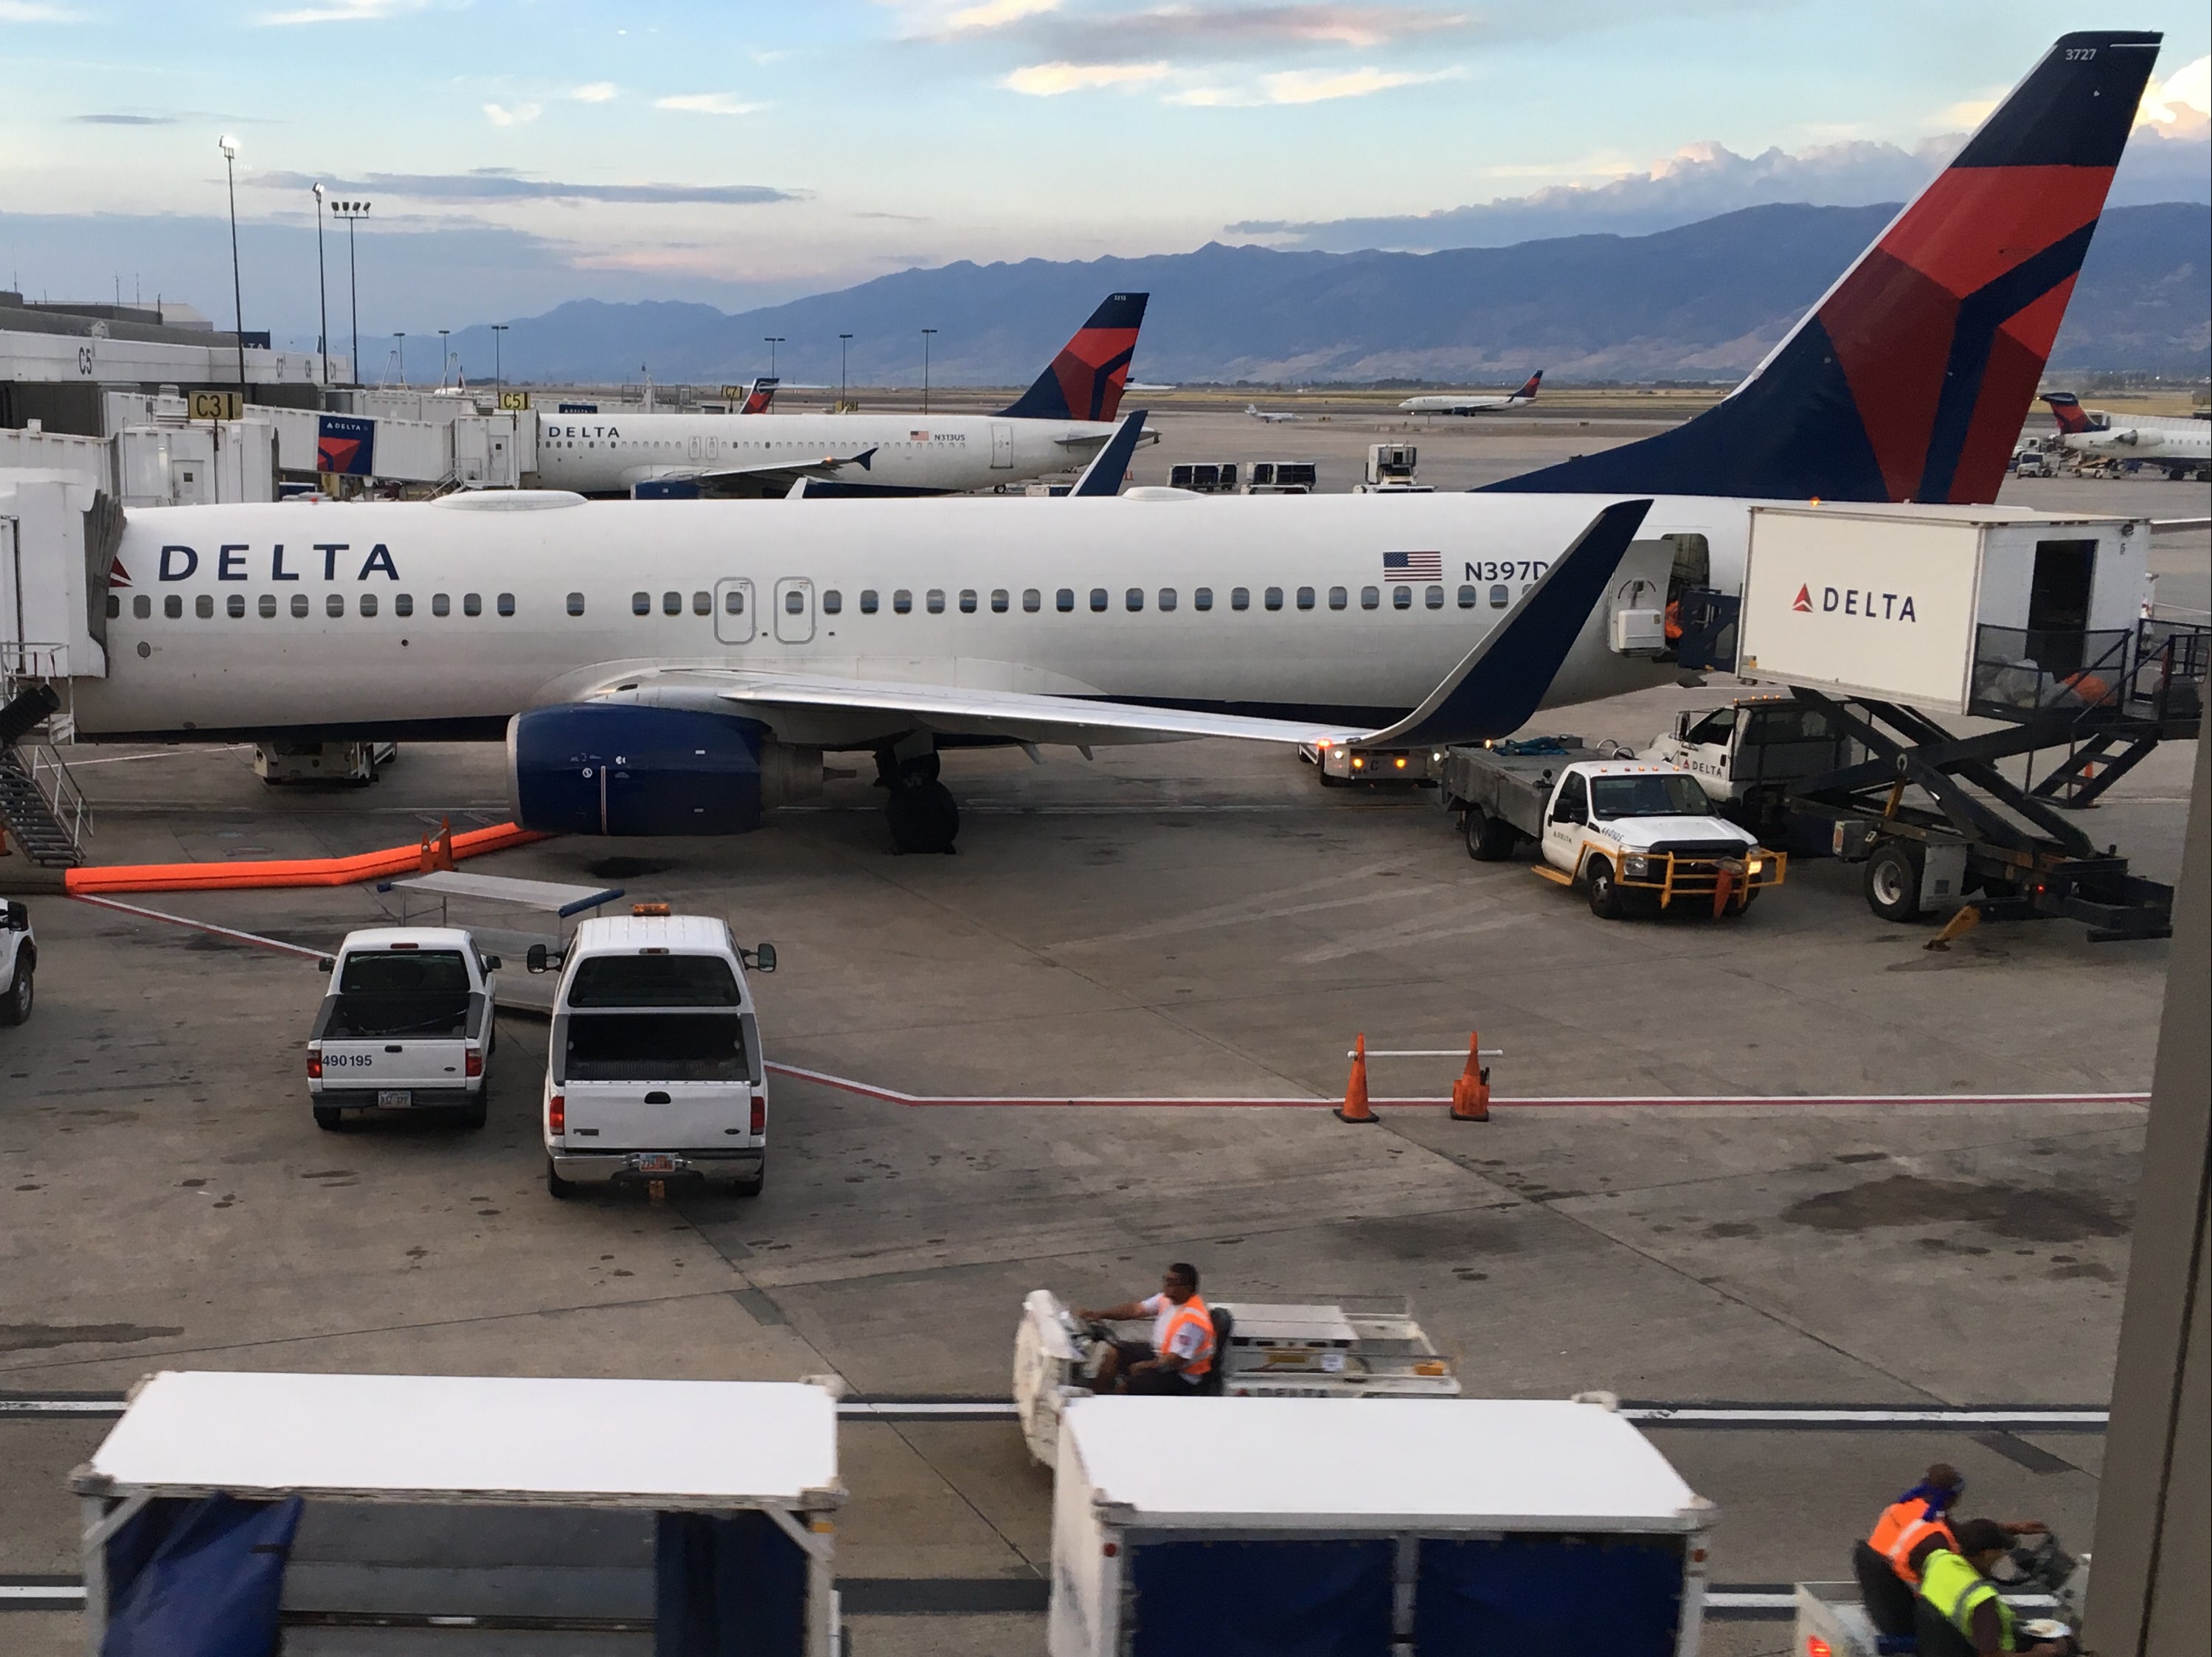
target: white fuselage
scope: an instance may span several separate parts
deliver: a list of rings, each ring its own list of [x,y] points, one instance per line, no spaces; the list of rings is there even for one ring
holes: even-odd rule
[[[846,461],[872,450],[866,464],[847,464],[835,473],[839,483],[908,493],[952,493],[984,489],[1079,467],[1116,429],[1112,423],[1012,418],[996,416],[897,413],[725,415],[616,412],[539,416],[537,468],[542,486],[592,495],[624,495],[636,483],[727,470],[807,466],[832,458]]]
[[[1413,412],[1468,415],[1496,411],[1523,406],[1534,399],[1514,395],[1493,396],[1458,396],[1447,394],[1419,396],[1402,401],[1399,406],[1402,410]]]
[[[2064,434],[2062,441],[2066,448],[2084,453],[2170,464],[2212,460],[2212,426],[2202,422],[2187,421],[2158,424],[2139,423]]]
[[[1196,498],[958,498],[933,501],[580,502],[526,495],[454,496],[438,502],[246,504],[133,510],[126,521],[106,628],[107,674],[73,686],[76,725],[86,738],[215,739],[282,731],[493,737],[516,711],[571,700],[640,670],[685,665],[1221,707],[1387,723],[1434,689],[1611,498],[1533,494]],[[1638,544],[1674,531],[1708,537],[1716,586],[1740,586],[1746,503],[1689,497],[1657,502]],[[1596,611],[1550,689],[1553,702],[1584,701],[1660,682],[1662,669],[1612,653]],[[832,748],[872,739],[821,712],[767,716],[784,739]],[[1384,553],[1437,551],[1442,581],[1392,580]]]

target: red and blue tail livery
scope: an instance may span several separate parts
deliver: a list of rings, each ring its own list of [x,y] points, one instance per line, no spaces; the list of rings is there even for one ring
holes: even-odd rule
[[[1111,422],[1115,420],[1149,296],[1143,293],[1110,294],[1020,399],[1000,412],[1012,418]]]
[[[2076,394],[2070,392],[2051,392],[2045,395],[2042,399],[2049,407],[2060,432],[2070,435],[2085,434],[2097,428],[2097,423],[2081,405]]]
[[[1956,159],[1911,203],[1744,383],[1719,405],[1668,433],[1487,487],[1502,491],[1656,493],[1773,499],[1978,503],[1994,501],[2100,216],[2161,39],[2155,33],[2098,31],[2064,35],[1974,134]]]

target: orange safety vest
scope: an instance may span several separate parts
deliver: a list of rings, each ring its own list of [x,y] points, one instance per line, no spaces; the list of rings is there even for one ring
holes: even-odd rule
[[[1157,1350],[1158,1356],[1170,1356],[1176,1336],[1184,1325],[1195,1325],[1203,1336],[1198,1353],[1188,1361],[1182,1373],[1195,1378],[1204,1376],[1212,1369],[1215,1340],[1214,1330],[1209,1310],[1195,1294],[1188,1301],[1175,1308],[1158,1337]]]
[[[1910,1563],[1914,1551],[1931,1535],[1942,1538],[1944,1546],[1955,1551],[1955,1539],[1946,1518],[1926,1519],[1926,1504],[1917,1497],[1895,1503],[1884,1510],[1867,1539],[1869,1547],[1884,1556],[1900,1581],[1917,1589],[1920,1579]]]

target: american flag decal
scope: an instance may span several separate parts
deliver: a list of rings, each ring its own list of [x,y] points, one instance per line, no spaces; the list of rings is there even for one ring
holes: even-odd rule
[[[1383,576],[1388,580],[1439,581],[1443,579],[1442,559],[1440,550],[1423,551],[1391,551],[1382,554]]]

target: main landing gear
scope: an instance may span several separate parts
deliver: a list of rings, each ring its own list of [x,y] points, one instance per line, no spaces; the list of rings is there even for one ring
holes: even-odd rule
[[[878,750],[878,785],[889,790],[884,810],[895,851],[900,853],[953,853],[960,824],[958,807],[950,791],[939,780],[939,760],[933,746],[916,753],[902,755],[896,748]]]

